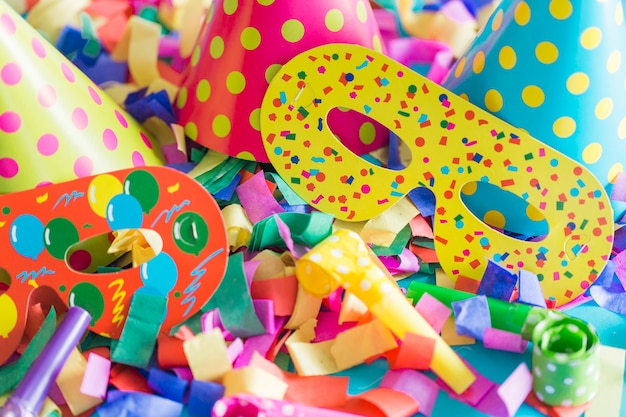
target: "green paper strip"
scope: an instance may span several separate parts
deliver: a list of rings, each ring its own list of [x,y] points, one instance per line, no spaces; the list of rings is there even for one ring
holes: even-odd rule
[[[600,369],[599,340],[594,328],[581,320],[569,317],[555,317],[549,316],[535,326],[532,339],[534,344],[532,356],[533,380],[533,391],[540,400],[549,405],[556,406],[575,406],[583,404],[591,400],[597,392]]]
[[[101,51],[101,44],[98,38],[97,32],[93,23],[90,16],[86,13],[80,13],[81,27],[82,25],[81,37],[87,41],[83,48],[83,54],[94,59],[98,57]]]
[[[312,247],[330,235],[332,231],[333,216],[320,212],[313,212],[309,214],[293,212],[285,212],[276,214],[289,228],[294,243]],[[276,220],[273,216],[269,216],[254,225],[248,247],[248,251],[257,251],[271,246],[275,246],[285,248],[285,243],[279,233]]]
[[[234,337],[248,337],[256,335],[265,334],[265,328],[259,320],[254,309],[250,292],[244,269],[243,260],[243,254],[239,252],[229,256],[226,273],[218,288],[207,304],[201,310],[205,312],[217,308],[219,311],[221,321],[225,329],[229,331]]]
[[[111,344],[111,360],[120,363],[142,368],[147,368],[156,344],[156,340],[162,323],[166,315],[167,297],[143,293],[135,293],[131,300],[128,316],[126,320],[119,340],[113,340]]]
[[[0,396],[15,388],[22,379],[36,358],[41,352],[53,334],[56,328],[56,312],[53,306],[40,328],[34,336],[20,358],[13,362],[5,366],[0,367]]]
[[[621,416],[622,394],[624,386],[624,373],[626,362],[626,351],[619,348],[601,345],[599,350],[600,362],[600,379],[599,384],[602,388],[591,402],[585,413],[585,417],[600,417]]]
[[[256,162],[243,160],[235,158],[228,158],[213,169],[201,174],[195,178],[209,193],[216,194],[230,184],[241,169],[254,170],[253,166],[256,166]]]
[[[388,247],[376,245],[372,245],[372,251],[378,256],[391,256],[400,255],[408,243],[411,238],[411,230],[409,225],[407,225],[397,234],[393,241]]]
[[[301,198],[298,194],[294,192],[292,188],[283,180],[281,176],[276,173],[269,173],[285,199],[288,204],[292,206],[301,205],[307,205],[306,201]]]

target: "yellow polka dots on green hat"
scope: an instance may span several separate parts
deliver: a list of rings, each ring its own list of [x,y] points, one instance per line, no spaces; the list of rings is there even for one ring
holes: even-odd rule
[[[535,55],[538,61],[544,64],[550,64],[554,63],[557,59],[559,54],[558,48],[551,42],[547,41],[543,41],[538,43],[535,49]]]
[[[342,12],[338,9],[331,9],[326,13],[325,18],[325,25],[328,30],[332,32],[338,32],[343,28],[344,24],[344,17]]]
[[[289,42],[294,43],[299,41],[303,38],[305,31],[304,25],[300,21],[296,19],[287,19],[281,27],[281,33],[284,39]]]

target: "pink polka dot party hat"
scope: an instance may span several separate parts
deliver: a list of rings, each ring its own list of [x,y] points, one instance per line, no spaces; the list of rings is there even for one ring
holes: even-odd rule
[[[383,47],[381,36],[368,0],[326,0],[304,1],[282,0],[215,0],[200,34],[175,103],[180,123],[184,125],[187,136],[208,148],[239,158],[268,163],[260,132],[260,108],[264,94],[274,74],[291,58],[311,48],[329,43],[343,43],[358,44],[380,51]],[[379,124],[356,112],[336,110],[329,112],[329,124],[336,135],[352,150],[360,155],[382,146],[388,140],[388,131]],[[313,97],[312,93],[302,79],[302,95]]]
[[[0,193],[9,193],[105,172],[145,165],[164,165],[164,160],[160,150],[154,141],[131,116],[124,111],[4,2],[0,2]]]
[[[473,42],[452,68],[442,83],[445,87],[512,124],[527,131],[534,137],[586,166],[609,191],[618,174],[623,173],[626,150],[626,30],[622,0],[504,0],[494,11]],[[465,196],[466,202],[479,217],[484,217],[485,222],[501,228],[527,234],[540,234],[545,225],[523,212],[518,221],[514,220],[514,205],[503,192],[494,200],[492,187],[480,183]],[[584,197],[575,195],[575,190],[559,190],[565,199]],[[551,184],[535,184],[548,189]],[[500,204],[502,210],[491,207]]]

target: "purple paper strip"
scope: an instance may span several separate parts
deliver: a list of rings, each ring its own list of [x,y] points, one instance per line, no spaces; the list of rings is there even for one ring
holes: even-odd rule
[[[452,302],[452,306],[454,311],[456,329],[458,334],[472,337],[476,339],[482,340],[485,330],[491,327],[491,321],[489,309],[487,302],[487,298],[481,295],[480,296],[472,297],[460,301]]]
[[[404,393],[415,399],[419,404],[419,412],[427,417],[431,415],[439,390],[437,383],[422,373],[414,370],[407,370],[393,370],[387,372],[380,383],[380,387],[393,389]]]
[[[506,301],[510,301],[511,296],[514,292],[518,277],[504,268],[494,262],[489,260],[486,270],[480,283],[476,294],[478,294]]]
[[[80,388],[80,392],[86,395],[101,399],[105,398],[107,391],[111,366],[111,361],[103,357],[92,352],[88,356],[86,368]]]

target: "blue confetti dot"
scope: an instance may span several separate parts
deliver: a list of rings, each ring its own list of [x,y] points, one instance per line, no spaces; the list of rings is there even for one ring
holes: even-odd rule
[[[550,165],[553,167],[554,167],[558,166],[559,162],[557,159],[553,159],[550,161]]]
[[[281,147],[278,147],[274,148],[274,154],[276,155],[280,155],[284,152],[283,151]]]
[[[578,188],[572,188],[570,191],[570,195],[574,197],[577,197],[579,195],[580,191]]]
[[[568,265],[568,264],[567,260],[562,260],[561,263],[562,266],[564,267]]]
[[[460,220],[455,223],[456,228],[461,229],[465,226],[464,225],[463,221],[460,221]]]
[[[353,81],[354,79],[354,74],[350,73],[348,73],[345,75],[345,79],[349,82]]]
[[[479,241],[480,243],[480,245],[484,247],[489,245],[489,239],[486,237],[481,237]]]
[[[599,190],[595,190],[593,193],[593,194],[595,198],[599,198],[602,194],[603,193]]]
[[[457,170],[458,173],[462,173],[464,172],[464,168],[462,167],[458,167]]]

